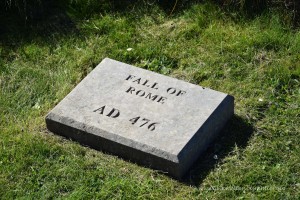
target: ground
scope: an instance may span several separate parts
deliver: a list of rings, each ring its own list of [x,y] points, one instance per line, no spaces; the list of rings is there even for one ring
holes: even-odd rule
[[[32,25],[24,30],[20,28],[2,31],[0,44],[0,199],[51,199],[56,198],[79,199],[247,199],[300,199],[299,121],[300,109],[300,29],[293,27],[276,11],[267,11],[255,16],[248,17],[236,12],[229,12],[212,3],[206,2],[187,6],[171,14],[169,10],[154,4],[148,4],[141,7],[127,7],[123,9],[94,11],[88,15],[81,16],[70,9],[64,12],[49,17],[44,21]],[[112,155],[94,150],[48,132],[45,125],[45,115],[61,100],[105,57],[107,57],[192,83],[233,95],[235,99],[235,115],[217,139],[191,169],[183,180],[175,180],[163,173],[139,166]]]

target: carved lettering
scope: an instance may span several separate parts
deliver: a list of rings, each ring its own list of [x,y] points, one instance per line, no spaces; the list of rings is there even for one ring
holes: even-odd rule
[[[128,80],[132,79],[136,76],[130,75],[125,79]]]
[[[164,104],[164,100],[168,99],[167,98],[162,96],[157,95],[153,95],[153,94],[149,92],[149,93],[142,90],[137,90],[136,92],[136,89],[134,87],[130,86],[126,91],[127,93],[135,95],[141,97],[145,97],[143,98],[149,99],[153,101],[155,101],[159,103]]]
[[[94,112],[100,111],[100,113],[98,113],[103,115],[103,112],[105,108],[105,106],[103,106],[93,111]]]
[[[141,85],[144,85],[148,87],[150,86],[145,84],[147,84],[149,80],[145,80],[145,82]]]
[[[146,94],[145,93],[143,90],[139,90],[136,92],[136,96],[137,95],[141,97],[142,97]]]
[[[159,88],[154,86],[157,86],[158,83],[155,82],[151,87],[151,88],[156,89],[157,89]]]
[[[116,118],[120,115],[120,111],[117,109],[113,108],[107,116],[106,114],[106,116],[114,118]]]
[[[136,96],[150,100],[157,103],[164,104],[167,99],[167,97],[161,96],[157,94],[153,94],[152,88],[153,89],[157,90],[159,89],[158,84],[157,82],[151,82],[150,80],[141,78],[134,75],[128,75],[125,79],[125,80],[141,86],[136,87],[138,88],[130,86],[125,92],[134,96]],[[132,125],[137,126],[135,127],[145,128],[151,131],[154,131],[158,123],[146,118],[142,118],[141,116],[139,116],[132,118],[128,118]],[[119,110],[105,105],[101,107],[94,110],[92,111],[98,114],[104,115],[107,117],[114,118],[118,118],[121,114],[120,110]],[[181,96],[185,94],[187,92],[173,87],[169,87],[165,92],[170,95],[175,96]],[[143,91],[143,87],[149,87],[147,88],[149,89]],[[139,89],[139,87],[142,87],[142,89]],[[152,92],[146,91],[151,90]]]
[[[145,98],[159,103],[164,104],[166,99],[168,98],[158,95],[151,93],[153,92],[148,92],[140,89],[136,89],[135,87],[130,86],[126,91],[126,93],[132,94],[137,96]],[[153,82],[151,83],[148,79],[144,79],[133,75],[128,75],[128,77],[124,80],[130,81],[133,83],[150,88],[158,90],[159,89],[158,84],[157,82]],[[187,92],[173,87],[169,87],[166,91],[168,95],[169,94],[175,96],[181,96],[185,94]]]
[[[164,104],[164,100],[168,99],[165,97],[160,97],[158,101],[156,102],[161,102],[159,103]]]
[[[139,84],[144,86],[149,87],[153,89],[157,89],[156,90],[158,89],[158,84],[159,83],[155,82],[151,84],[150,85],[149,80],[145,79],[146,80],[142,80],[142,78],[139,78],[133,75],[129,75],[125,80],[129,81],[129,80],[133,82],[134,83]]]
[[[172,94],[176,93],[176,89],[171,87],[172,88],[168,88],[167,91],[169,94]]]
[[[133,91],[135,91],[135,88],[134,87],[130,87],[126,92],[132,94]]]
[[[111,110],[106,116],[113,118],[116,118],[120,116],[120,111],[118,109],[112,108]],[[95,112],[102,115],[104,114],[104,111],[106,106],[103,106],[99,108],[94,110],[93,112]]]
[[[149,98],[150,100],[155,101],[155,99],[159,96],[157,95],[152,95],[152,93],[148,93],[145,97],[145,98]]]
[[[179,90],[177,94],[175,95],[177,96],[182,95],[186,93],[186,91]]]
[[[176,92],[176,96],[182,95],[186,93],[186,91],[178,90],[175,88],[171,87],[167,89],[167,93],[171,94],[175,94]]]
[[[133,81],[134,82],[138,82],[136,83],[140,84],[141,78],[139,78]]]
[[[132,124],[133,125],[134,125],[138,122],[139,122],[138,125],[139,127],[143,127],[144,126],[150,122],[150,120],[145,118],[141,118],[140,116],[133,118],[129,120]],[[155,126],[155,125],[160,123],[155,122],[150,124],[147,127],[150,131],[154,131],[156,127]]]

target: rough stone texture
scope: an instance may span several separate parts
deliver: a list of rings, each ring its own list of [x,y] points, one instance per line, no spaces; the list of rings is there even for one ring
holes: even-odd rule
[[[47,128],[53,132],[72,139],[96,149],[109,152],[149,167],[167,172],[172,176],[179,178],[183,176],[194,162],[218,133],[234,113],[234,100],[232,96],[219,92],[155,73],[106,58],[63,99],[46,117]]]

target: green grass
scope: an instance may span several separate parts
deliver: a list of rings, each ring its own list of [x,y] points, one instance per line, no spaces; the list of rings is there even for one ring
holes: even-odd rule
[[[156,5],[129,8],[131,12],[113,11],[99,13],[95,12],[87,17],[76,15],[72,10],[68,11],[74,22],[67,27],[61,27],[53,22],[54,18],[47,19],[50,26],[39,24],[31,29],[30,35],[20,31],[12,35],[7,33],[1,34],[0,59],[0,199],[51,199],[55,198],[80,199],[246,199],[300,199],[300,150],[299,146],[300,108],[300,30],[291,28],[281,20],[281,15],[277,12],[268,12],[249,20],[235,13],[227,13],[212,3],[203,3],[186,8],[172,16]],[[219,138],[214,142],[182,181],[175,180],[159,172],[125,161],[112,155],[102,153],[52,134],[46,130],[44,116],[61,100],[105,57],[111,58],[196,84],[231,94],[235,97],[235,116],[228,124]]]

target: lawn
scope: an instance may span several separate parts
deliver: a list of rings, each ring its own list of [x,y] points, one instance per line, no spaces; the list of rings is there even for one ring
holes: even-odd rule
[[[254,16],[244,15],[237,11],[228,11],[209,1],[178,7],[166,7],[153,3],[130,4],[119,7],[110,3],[89,7],[77,5],[62,10],[59,6],[43,20],[22,27],[19,22],[1,19],[2,26],[0,36],[0,199],[198,199],[300,199],[300,141],[300,29],[291,25],[290,21],[279,10],[267,10]],[[164,173],[143,167],[114,156],[85,147],[75,142],[55,135],[46,130],[45,115],[61,100],[105,57],[107,57],[182,80],[233,95],[235,99],[235,115],[216,140],[201,157],[182,180],[174,180]]]

